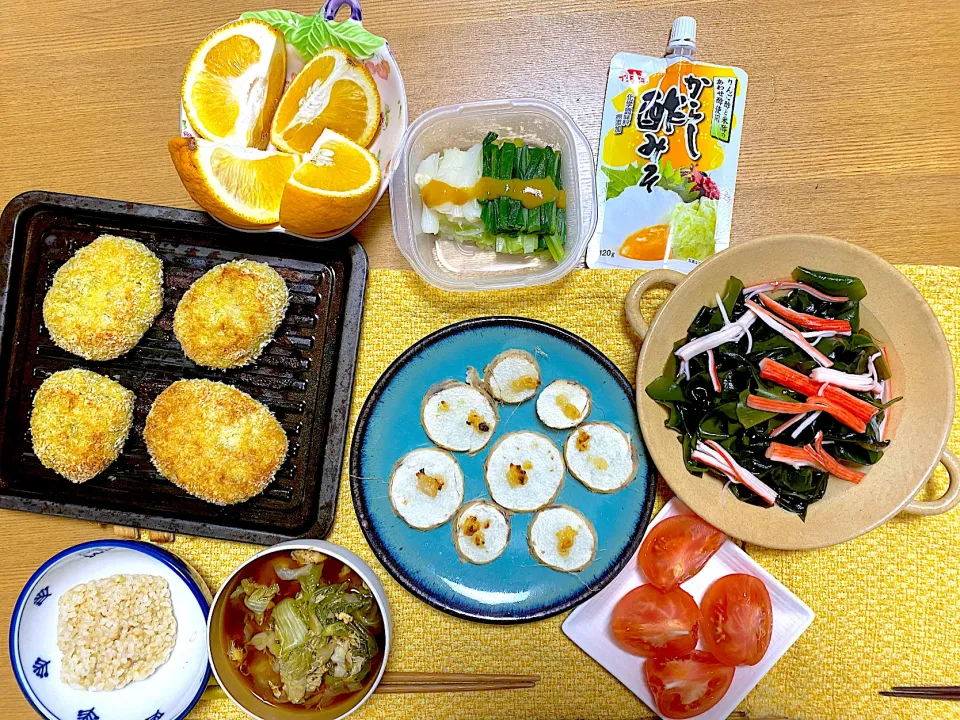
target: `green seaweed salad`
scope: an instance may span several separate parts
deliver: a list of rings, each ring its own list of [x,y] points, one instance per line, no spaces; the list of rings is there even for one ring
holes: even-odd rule
[[[900,398],[884,401],[885,390],[889,390],[890,369],[880,343],[860,323],[860,302],[867,292],[858,278],[796,267],[792,281],[776,281],[746,288],[738,278],[730,276],[716,306],[703,306],[666,362],[662,374],[646,387],[647,394],[670,412],[664,425],[678,432],[686,468],[697,476],[710,470],[729,480],[730,491],[741,501],[764,506],[771,504],[746,485],[751,484],[776,493],[775,504],[805,519],[809,505],[825,496],[829,474],[860,477],[848,464],[871,466],[879,461],[889,443],[884,434],[886,409]],[[716,472],[732,465],[723,461],[724,451],[760,483],[737,482],[737,472]],[[827,369],[840,385],[827,388],[810,378]],[[867,408],[863,424],[843,412],[850,407]],[[807,403],[821,403],[828,411],[802,413]],[[703,347],[732,336],[736,338],[702,351]],[[842,401],[834,405],[827,390]],[[866,392],[849,389],[873,385]],[[782,412],[763,411],[756,406],[773,408]],[[795,325],[784,318],[802,321]]]

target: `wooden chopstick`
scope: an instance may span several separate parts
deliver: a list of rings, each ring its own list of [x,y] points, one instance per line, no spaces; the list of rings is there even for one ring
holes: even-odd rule
[[[493,674],[471,673],[385,672],[375,692],[384,694],[495,691],[534,688],[541,678],[537,675]],[[223,698],[227,697],[212,677],[204,694],[204,699]]]
[[[880,691],[880,696],[891,697],[921,699],[960,701],[960,686],[897,686],[890,690]]]
[[[533,688],[540,680],[539,675],[459,673],[385,672],[380,684],[375,691],[379,693],[422,693],[491,691]]]
[[[536,683],[542,678],[538,675],[504,674],[467,673],[433,673],[411,672],[396,672],[386,671],[381,680],[381,684],[421,683],[426,682],[434,683],[453,682],[467,683],[474,682],[488,683],[493,682],[518,682],[525,683],[529,682]]]
[[[426,683],[422,684],[379,685],[374,692],[386,694],[415,693],[466,692],[515,690],[520,689],[531,689],[535,687],[535,683]]]

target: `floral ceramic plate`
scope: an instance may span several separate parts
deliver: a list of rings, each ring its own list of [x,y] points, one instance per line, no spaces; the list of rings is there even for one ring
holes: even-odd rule
[[[353,501],[362,529],[377,558],[404,588],[426,603],[457,617],[493,623],[517,623],[541,619],[563,612],[598,592],[618,573],[637,548],[652,511],[656,487],[656,472],[648,457],[637,426],[632,389],[626,378],[601,352],[581,338],[558,327],[529,319],[509,317],[484,317],[449,325],[417,342],[397,358],[375,384],[361,411],[353,440],[350,470]],[[592,393],[592,407],[584,422],[605,421],[629,434],[639,459],[636,476],[622,489],[607,494],[592,492],[567,472],[554,503],[570,506],[583,514],[596,530],[596,555],[580,572],[560,572],[537,562],[528,548],[528,531],[534,512],[509,513],[510,531],[505,551],[484,566],[462,562],[454,545],[451,520],[429,530],[415,530],[394,512],[388,494],[388,484],[395,462],[411,450],[432,446],[420,421],[421,401],[432,385],[449,378],[464,380],[468,367],[483,368],[496,356],[507,349],[521,349],[535,355],[541,371],[541,389],[558,379],[573,379]],[[485,448],[475,454],[455,453],[455,457],[464,475],[463,503],[491,498],[484,477],[484,462],[501,437],[520,430],[539,432],[560,448],[572,430],[551,430],[538,419],[535,398],[517,404],[500,406],[499,420]]]
[[[370,54],[362,63],[372,75],[381,99],[381,123],[375,139],[368,148],[377,159],[381,170],[381,181],[376,196],[366,211],[349,226],[321,236],[296,236],[311,240],[331,240],[348,234],[371,212],[388,187],[396,158],[408,123],[407,102],[404,83],[397,63],[386,40],[376,49],[351,45],[348,37],[343,45],[353,53]],[[326,29],[344,26],[342,30],[362,29],[362,15],[360,3],[356,0],[327,0],[321,14],[311,18],[280,10],[245,13],[242,17],[255,17],[265,20],[285,33],[287,41],[287,86],[306,63],[302,52],[309,53],[312,46],[309,39],[291,44],[290,22],[299,20],[302,26],[300,35],[308,34],[306,24],[327,22]],[[181,104],[180,113],[180,134],[184,137],[197,137]],[[281,225],[260,229],[233,227],[239,231],[253,233],[286,232]],[[350,20],[343,23],[332,22],[344,4],[350,8]]]

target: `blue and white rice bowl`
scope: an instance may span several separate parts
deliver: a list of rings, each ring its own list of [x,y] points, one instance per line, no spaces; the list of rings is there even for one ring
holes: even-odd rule
[[[210,594],[203,581],[189,566],[171,552],[144,542],[121,540],[102,540],[80,544],[55,555],[38,569],[26,584],[15,605],[10,626],[9,649],[14,676],[28,701],[40,715],[51,720],[180,720],[186,717],[206,689],[210,674],[207,656],[205,630]],[[169,659],[148,677],[112,691],[87,691],[72,687],[61,681],[61,654],[56,643],[60,596],[79,584],[122,574],[141,574],[159,576],[167,581],[177,628],[175,645]]]

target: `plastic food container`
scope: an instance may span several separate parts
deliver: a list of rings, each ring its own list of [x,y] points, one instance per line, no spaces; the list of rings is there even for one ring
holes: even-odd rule
[[[439,107],[422,115],[410,126],[400,150],[390,188],[391,211],[395,238],[401,252],[420,275],[433,286],[452,291],[475,291],[520,288],[553,282],[567,274],[582,257],[597,225],[597,200],[593,152],[585,136],[567,113],[552,103],[533,99],[508,99]],[[414,178],[419,163],[429,155],[451,147],[466,148],[481,141],[490,130],[503,137],[520,138],[529,143],[552,146],[562,152],[562,183],[567,194],[566,221],[566,256],[559,264],[543,254],[531,256],[512,256],[439,238],[421,231],[422,204]]]

